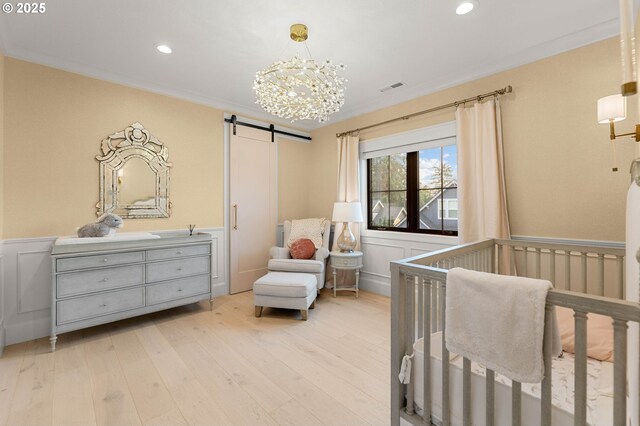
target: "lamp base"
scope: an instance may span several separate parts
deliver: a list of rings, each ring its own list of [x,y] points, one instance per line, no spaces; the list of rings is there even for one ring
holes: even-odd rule
[[[343,228],[342,232],[339,237],[337,241],[337,245],[341,252],[345,253],[349,253],[353,252],[356,246],[356,239],[354,235],[351,231],[348,222],[345,222]]]

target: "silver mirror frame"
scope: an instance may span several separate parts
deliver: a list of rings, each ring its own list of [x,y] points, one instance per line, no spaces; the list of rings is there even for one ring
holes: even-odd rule
[[[99,163],[99,201],[96,205],[98,216],[107,213],[114,213],[124,218],[165,218],[170,216],[171,204],[169,200],[170,174],[170,168],[173,164],[168,162],[168,148],[139,123],[135,122],[130,126],[102,140],[101,144],[102,156],[95,156]],[[155,203],[151,205],[120,205],[118,190],[118,172],[131,158],[141,158],[155,174]]]

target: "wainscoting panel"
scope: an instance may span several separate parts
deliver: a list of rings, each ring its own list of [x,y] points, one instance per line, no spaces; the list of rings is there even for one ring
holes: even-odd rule
[[[50,334],[51,266],[50,251],[56,237],[45,237],[43,238],[29,238],[0,241],[0,305],[0,354],[4,346],[46,336]],[[225,276],[224,241],[224,228],[209,228],[196,231],[210,233],[213,237],[212,260],[212,284],[214,297],[228,294],[228,283]],[[181,232],[183,230],[171,230],[169,231],[157,231],[158,234]]]
[[[361,239],[361,249],[364,253],[363,262],[364,266],[360,276],[360,289],[373,292],[390,297],[390,262],[449,247],[457,244],[457,238],[375,231],[364,230]]]
[[[51,298],[51,291],[43,291],[43,283],[48,282],[51,278],[51,271],[50,249],[45,251],[23,252],[18,252],[16,258],[17,262],[18,310],[19,314],[33,312],[50,308]]]
[[[3,289],[4,295],[3,306],[5,337],[7,345],[42,337],[48,335],[50,331],[51,268],[51,262],[50,253],[55,237],[34,238],[7,240],[3,241]]]

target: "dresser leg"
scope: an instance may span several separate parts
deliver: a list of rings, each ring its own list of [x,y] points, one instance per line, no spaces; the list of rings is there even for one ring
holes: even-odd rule
[[[51,352],[55,352],[56,343],[57,341],[57,335],[53,335],[50,337],[51,351]]]
[[[214,299],[210,299],[209,301],[210,305],[210,311],[213,311],[213,307]]]
[[[259,317],[261,316],[263,307],[261,306],[255,306],[255,317]]]
[[[301,316],[303,321],[307,321],[308,319],[308,310],[301,310],[300,313],[301,311]]]

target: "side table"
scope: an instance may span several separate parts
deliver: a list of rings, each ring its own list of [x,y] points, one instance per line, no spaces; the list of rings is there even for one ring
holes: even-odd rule
[[[334,298],[336,296],[338,291],[354,291],[357,298],[359,290],[358,286],[359,282],[359,271],[363,266],[362,260],[363,258],[363,253],[359,251],[349,252],[332,251],[330,254],[330,265],[333,269]],[[355,286],[342,287],[338,287],[337,282],[337,270],[355,270]]]

